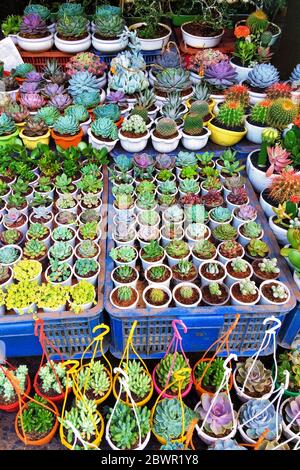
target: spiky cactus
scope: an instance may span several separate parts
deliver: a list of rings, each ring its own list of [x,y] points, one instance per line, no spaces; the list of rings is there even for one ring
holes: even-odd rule
[[[161,118],[157,123],[156,128],[156,132],[161,136],[164,138],[170,138],[177,134],[177,129],[175,121],[171,119],[167,118]]]
[[[195,136],[201,135],[201,134],[203,127],[203,121],[201,115],[194,113],[188,113],[186,117],[184,124],[184,132],[190,135]]]
[[[146,123],[148,123],[149,120],[148,113],[147,109],[142,106],[138,105],[136,105],[133,109],[130,114],[131,116],[136,115],[141,116]]]
[[[250,14],[247,19],[246,22],[247,25],[254,34],[256,33],[260,33],[266,30],[267,27],[269,23],[267,15],[263,11],[259,9]]]
[[[243,123],[244,116],[244,112],[243,109],[238,102],[225,102],[220,108],[219,114],[218,115],[217,120],[224,125],[230,128],[240,127]]]
[[[271,103],[268,109],[268,113],[267,117],[268,125],[276,128],[282,130],[295,120],[298,114],[298,106],[291,101],[290,99],[286,98],[279,98],[272,103]]]
[[[164,291],[158,288],[152,288],[149,295],[151,302],[155,304],[160,304],[164,301],[165,293]]]
[[[263,125],[267,125],[267,120],[268,110],[271,103],[269,100],[263,100],[263,101],[256,103],[252,108],[250,116],[252,121],[255,123]]]
[[[203,118],[207,115],[209,114],[209,108],[207,102],[202,100],[197,100],[192,103],[190,110],[191,113],[194,113],[199,115]]]
[[[267,98],[271,100],[275,100],[279,98],[289,98],[291,97],[292,87],[287,83],[276,83],[272,85],[266,90],[267,96]]]
[[[249,106],[250,99],[248,91],[248,89],[245,85],[237,84],[238,85],[233,85],[230,87],[225,91],[226,101],[232,101],[239,102],[241,106],[245,109]]]
[[[182,354],[176,351],[175,358],[173,352],[164,357],[159,363],[157,367],[156,372],[160,386],[164,389],[167,384],[172,384],[175,380],[174,376],[174,372],[184,368],[187,368],[187,364]],[[190,378],[190,372],[186,371],[182,374],[185,378],[181,386],[182,392],[186,388],[189,382]],[[168,389],[170,391],[174,394],[178,392],[179,386],[178,380],[173,386]]]
[[[274,176],[271,183],[269,190],[270,197],[277,203],[282,204],[286,201],[289,201],[292,196],[296,196],[300,197],[300,175],[293,170],[286,171],[282,171],[281,174]]]

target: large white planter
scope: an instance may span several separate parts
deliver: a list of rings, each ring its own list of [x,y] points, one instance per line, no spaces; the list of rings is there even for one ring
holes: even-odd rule
[[[275,215],[269,217],[269,225],[277,240],[281,245],[285,245],[289,243],[287,237],[287,229],[281,227],[275,224],[273,218],[274,220]]]
[[[123,149],[129,152],[133,152],[134,153],[143,151],[147,145],[148,140],[150,136],[150,135],[149,131],[145,136],[137,138],[129,138],[123,135],[122,135],[121,131],[119,131],[119,135],[120,143]]]
[[[78,40],[67,41],[59,38],[56,32],[54,38],[55,45],[57,49],[63,52],[70,53],[74,53],[83,52],[89,49],[92,43],[90,34],[88,34],[85,38]]]
[[[249,72],[254,68],[252,67],[246,67],[237,65],[231,60],[230,59],[230,63],[237,73],[237,78],[238,82],[246,81],[248,77]]]
[[[178,146],[180,140],[182,136],[181,131],[178,131],[178,135],[175,137],[171,139],[162,139],[157,137],[153,134],[154,130],[150,132],[152,144],[155,150],[160,153],[169,153],[175,150]]]
[[[201,149],[206,146],[207,143],[210,135],[211,135],[211,131],[205,127],[203,128],[206,132],[202,135],[198,136],[193,136],[186,134],[182,129],[182,144],[185,148],[185,149],[193,151],[197,151]]]
[[[163,48],[168,42],[172,32],[170,27],[164,24],[160,23],[158,24],[166,29],[166,33],[163,37],[159,38],[151,39],[145,39],[138,37],[138,40],[141,44],[141,49],[144,51],[148,51],[159,50]],[[132,25],[129,29],[132,30],[137,30],[137,37],[138,35],[138,28],[146,24],[147,23],[139,22],[141,23],[136,23]]]
[[[262,283],[260,287],[261,301],[261,302],[263,305],[267,305],[280,306],[284,305],[290,301],[290,291],[288,287],[283,282],[276,280],[267,280],[263,282]],[[284,287],[288,294],[288,296],[284,301],[280,302],[274,302],[270,300],[263,294],[263,290],[261,289],[267,284],[271,284],[269,283],[273,283],[281,285],[283,287]]]
[[[160,284],[160,285],[156,287],[162,290],[167,293],[169,297],[168,301],[164,304],[160,306],[156,306],[148,303],[145,297],[146,294],[149,289],[153,289],[155,287],[152,285],[150,285],[145,288],[142,295],[144,303],[145,303],[147,308],[153,309],[160,309],[168,307],[172,299],[172,294],[169,288],[165,286]]]
[[[181,282],[174,287],[173,292],[173,298],[175,303],[177,307],[186,308],[190,308],[198,306],[201,301],[202,297],[202,293],[199,287],[195,284],[191,282]],[[198,301],[193,304],[184,304],[177,300],[175,294],[177,290],[184,286],[189,287],[191,287],[196,290],[199,296]]]
[[[224,30],[223,29],[222,33],[216,36],[210,37],[203,37],[195,36],[185,31],[184,28],[185,25],[190,23],[192,22],[186,22],[188,23],[184,23],[181,27],[181,30],[184,43],[188,46],[195,48],[212,48],[218,45],[220,42],[224,34]]]
[[[114,40],[107,40],[96,38],[95,34],[96,33],[92,34],[92,46],[93,46],[95,50],[106,53],[113,53],[118,52],[126,48],[128,44],[128,39],[123,38],[119,38]]]
[[[21,37],[19,33],[17,36],[18,46],[22,49],[26,51],[33,52],[42,52],[47,51],[52,48],[53,44],[53,34],[51,33],[50,32],[49,36],[43,37],[45,38],[32,39]]]
[[[56,31],[56,24],[55,22],[47,26],[47,30],[51,33],[54,34]]]
[[[91,128],[89,128],[87,132],[88,136],[89,144],[91,144],[93,148],[99,149],[106,148],[108,152],[111,152],[114,148],[118,140],[115,140],[111,142],[106,141],[96,138],[92,133]]]
[[[245,120],[245,125],[247,132],[246,137],[249,141],[253,143],[260,144],[262,143],[262,134],[264,130],[267,127],[262,127],[254,125],[248,122],[247,117]]]
[[[19,91],[19,87],[18,89],[10,91],[1,91],[0,93],[0,97],[3,98],[7,97],[11,99],[11,100],[15,102],[17,100],[17,96]]]
[[[273,206],[266,201],[263,196],[263,191],[261,191],[259,201],[262,208],[267,218],[269,218],[273,216],[274,215]]]
[[[12,40],[15,45],[19,44],[18,43],[18,35],[16,34],[9,34],[8,37]]]
[[[267,177],[265,171],[261,170],[260,170],[253,165],[250,157],[256,153],[258,157],[258,153],[256,149],[249,154],[247,158],[247,162],[246,166],[248,177],[251,183],[255,190],[255,191],[260,192],[262,191],[269,186],[271,181],[271,177]]]

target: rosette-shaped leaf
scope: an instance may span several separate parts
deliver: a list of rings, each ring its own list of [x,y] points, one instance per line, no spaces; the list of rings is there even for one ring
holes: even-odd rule
[[[157,74],[157,80],[156,84],[158,88],[164,91],[171,92],[180,92],[190,87],[191,83],[189,78],[189,74],[186,70],[177,68],[169,68]]]
[[[82,105],[72,105],[67,108],[65,112],[65,115],[69,115],[74,117],[75,119],[81,123],[88,121],[89,117],[89,114],[85,107]]]
[[[267,428],[270,429],[265,439],[272,440],[276,439],[276,424],[277,426],[276,417],[276,411],[274,405],[270,404],[269,400],[256,400],[254,399],[249,401],[242,406],[240,410],[239,420],[241,425],[247,422],[245,425],[245,430],[248,437],[256,441]],[[278,416],[278,425],[282,424],[281,423],[281,418],[282,417]]]
[[[15,132],[16,128],[15,122],[13,120],[10,116],[5,113],[2,113],[0,116],[0,136],[3,136],[11,134]]]
[[[205,421],[204,430],[217,436],[223,436],[228,430],[232,430],[234,424],[233,421],[233,416],[229,399],[227,393],[220,393],[217,397],[209,395],[205,392],[201,397],[201,404],[198,410],[202,421],[206,420]],[[212,403],[214,399],[214,404],[210,410]]]
[[[264,367],[264,364],[259,360],[255,361],[254,367],[252,358],[248,358],[245,363],[237,363],[236,382],[241,386],[245,384],[245,393],[249,392],[251,395],[256,393],[260,394],[268,392],[270,390],[272,383],[272,373]],[[249,377],[248,375],[250,368],[251,370]],[[246,383],[245,382],[247,375],[248,377]]]
[[[278,70],[271,64],[257,64],[249,73],[248,78],[248,82],[253,88],[257,88],[264,89],[269,87],[275,83],[280,79]]]
[[[49,104],[54,107],[58,109],[56,110],[62,111],[66,108],[72,104],[72,100],[70,96],[67,94],[59,94],[55,96],[54,96],[50,99]]]
[[[74,97],[74,104],[77,104],[82,105],[87,109],[91,109],[97,106],[100,102],[100,96],[99,92],[83,92],[83,93]]]
[[[91,128],[92,133],[97,137],[107,139],[116,140],[118,137],[118,130],[116,124],[108,118],[99,118],[92,123]]]
[[[42,37],[47,36],[47,27],[45,22],[39,15],[32,13],[30,13],[22,18],[22,21],[20,27],[20,35],[24,37]]]
[[[223,60],[215,64],[210,65],[206,68],[204,77],[205,81],[214,86],[218,88],[224,89],[231,86],[237,82],[237,73],[235,69],[231,65],[228,61]]]
[[[68,89],[71,96],[77,96],[82,93],[89,92],[98,92],[101,88],[101,80],[96,77],[88,72],[80,72],[74,75],[73,75],[69,82],[69,87]]]
[[[60,114],[56,108],[57,107],[51,106],[48,106],[41,108],[38,112],[36,116],[38,118],[43,119],[44,122],[49,126],[53,126],[54,122],[57,121],[60,116]]]
[[[28,71],[30,72],[26,73],[26,81],[34,82],[38,82],[42,81],[43,77],[43,75],[42,74],[35,71]]]
[[[74,117],[70,116],[61,116],[55,123],[53,127],[55,131],[56,132],[61,135],[74,135],[78,133],[80,128],[79,123]]]
[[[64,37],[71,39],[75,39],[81,37],[86,33],[87,36],[87,21],[85,17],[77,16],[64,16],[59,19],[56,26],[58,35]]]
[[[38,82],[23,82],[23,83],[19,90],[21,94],[32,94],[37,93],[39,92],[39,88],[40,86]]]
[[[93,112],[96,118],[96,119],[104,117],[106,117],[110,119],[115,122],[118,121],[121,115],[120,110],[117,104],[116,104],[111,103],[106,105],[100,106],[94,109]]]
[[[28,15],[34,13],[32,14],[38,15],[41,19],[45,21],[49,19],[51,13],[49,9],[45,6],[40,4],[36,4],[32,3],[32,4],[27,5],[24,10],[24,15]]]
[[[29,93],[31,94],[22,95],[20,101],[21,104],[31,110],[35,111],[45,105],[45,101],[43,97],[37,93]]]
[[[293,70],[290,77],[290,81],[293,82],[299,82],[300,80],[300,64],[297,64]]]
[[[57,96],[55,95],[63,94],[64,92],[64,87],[57,84],[51,83],[49,85],[48,83],[42,91],[42,94],[48,98],[50,99],[51,98]]]

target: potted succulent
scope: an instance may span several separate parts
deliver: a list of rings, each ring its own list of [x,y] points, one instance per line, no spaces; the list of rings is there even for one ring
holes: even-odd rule
[[[245,188],[241,187],[239,188],[235,188],[230,192],[226,198],[226,202],[229,209],[233,211],[240,206],[243,206],[249,204],[249,200],[247,192]]]
[[[256,220],[257,216],[257,212],[255,208],[251,205],[247,204],[240,207],[236,207],[233,211],[233,225],[236,229],[237,228],[241,225],[246,222],[253,222]]]
[[[103,363],[99,360],[94,360],[89,364],[87,364],[80,369],[78,375],[78,388],[85,397],[91,400],[94,400],[98,404],[102,402],[104,398],[111,389],[111,380],[108,371]],[[75,389],[75,395],[78,395],[78,390]]]
[[[202,202],[204,205],[206,210],[209,211],[214,208],[221,206],[224,204],[224,200],[219,190],[210,189],[207,193],[202,196]]]
[[[159,244],[156,240],[152,240],[150,243],[141,248],[139,255],[141,260],[144,271],[149,267],[153,265],[160,264],[163,262],[165,255],[164,250]]]
[[[25,235],[28,229],[28,217],[20,211],[16,209],[11,209],[4,215],[3,220],[3,224],[4,228],[9,229],[16,229],[20,231],[23,235]]]
[[[40,223],[31,223],[29,227],[26,237],[27,240],[35,240],[42,241],[49,249],[50,245],[50,229],[42,224]]]
[[[17,111],[22,111],[24,112],[20,114],[22,114],[27,111],[25,109],[21,108],[15,103],[17,100],[18,93],[20,89],[19,84],[16,79],[12,76],[7,76],[2,78],[2,88],[0,93],[0,97],[3,98],[7,97],[10,98],[11,102],[8,106],[7,109],[10,114],[14,111],[19,112]],[[20,123],[22,120],[20,122],[20,115],[19,117],[16,113],[13,117],[16,123],[15,116]]]
[[[19,135],[27,149],[31,150],[35,149],[38,144],[40,143],[48,145],[50,140],[50,131],[47,126],[45,122],[41,119],[34,117],[35,118],[30,118],[25,121],[25,125],[21,130]]]
[[[202,296],[201,291],[199,287],[192,283],[181,283],[174,287],[173,294],[173,298],[177,307],[194,307],[198,306],[201,300]]]
[[[216,396],[205,393],[201,396],[201,400],[196,407],[195,410],[200,415],[200,419],[199,423],[196,427],[199,438],[206,444],[211,444],[219,440],[225,440],[230,439],[235,436],[237,429],[235,412],[234,412],[232,404],[229,397],[225,392],[221,392]]]
[[[267,280],[262,283],[260,287],[261,297],[261,303],[267,305],[283,305],[289,302],[290,298],[290,293],[289,289],[286,285],[281,282],[276,280],[274,281]]]
[[[233,240],[228,240],[230,241],[225,241],[220,244],[217,249],[218,255],[219,260],[223,263],[226,264],[228,260],[231,260],[237,258],[241,258],[244,256],[245,252],[244,248],[237,242]]]
[[[219,225],[224,223],[228,223],[231,224],[233,217],[232,213],[230,209],[219,206],[219,207],[212,209],[209,213],[209,224],[211,229],[215,228]]]
[[[2,21],[1,28],[2,32],[5,37],[10,37],[14,43],[15,44],[17,44],[17,34],[19,33],[21,21],[22,21],[22,17],[18,15],[8,15],[3,22]]]
[[[235,258],[232,260],[228,260],[226,264],[226,273],[227,271],[226,285],[229,287],[233,284],[239,280],[249,279],[252,277],[253,273],[253,268],[248,262],[241,258]]]
[[[118,130],[116,124],[109,118],[104,117],[102,118],[96,119],[88,130],[89,139],[89,143],[96,149],[106,148],[108,151],[112,151],[116,144],[118,140]]]
[[[42,309],[46,313],[53,312],[58,313],[62,312],[66,310],[66,304],[69,297],[68,288],[60,285],[42,284],[40,295],[37,302],[38,307]]]
[[[82,105],[75,104],[66,108],[65,115],[70,115],[74,117],[80,124],[81,129],[82,128],[84,136],[85,135],[87,135],[87,132],[91,123],[91,118],[88,112],[84,106]]]
[[[149,285],[144,289],[143,294],[143,301],[147,308],[155,309],[164,308],[168,307],[172,299],[172,295],[170,289],[166,286],[162,285],[158,285],[157,287],[153,285]]]
[[[66,242],[71,245],[70,246],[74,247],[75,245],[75,240],[76,234],[74,229],[70,227],[61,226],[57,226],[59,227],[54,228],[51,234],[51,238],[54,243],[59,242]]]
[[[58,209],[59,213],[65,211],[75,214],[77,214],[78,202],[76,198],[70,194],[64,194],[57,199],[55,205],[56,203],[56,208]]]
[[[139,194],[138,194],[136,202],[136,209],[138,213],[142,211],[143,210],[155,210],[157,207],[157,203],[155,199],[155,194],[150,192],[143,192]]]
[[[300,414],[299,401],[300,401],[299,396],[295,398],[290,398],[284,401],[281,406],[280,411],[282,418],[283,433],[287,439],[293,439],[292,442],[297,443],[299,442],[299,433],[300,427],[299,418]]]
[[[196,391],[200,396],[205,393],[212,396],[216,393],[219,388],[224,377],[224,359],[219,357],[214,358],[203,358],[198,361],[194,367],[192,375],[193,381]],[[232,379],[230,375],[229,388],[230,390],[232,386]],[[222,391],[226,390],[225,386]]]
[[[132,407],[127,404],[119,402],[114,409],[110,408],[108,411],[108,423],[106,431],[106,438],[109,445],[113,450],[141,450],[146,447],[150,439],[151,434],[150,429],[150,411],[145,407],[138,407],[135,412]],[[128,432],[129,428],[132,432]]]
[[[200,187],[199,183],[192,178],[192,179],[187,178],[181,181],[180,180],[179,189],[179,193],[181,197],[183,197],[188,194],[192,194],[197,195],[200,193]],[[165,187],[162,189],[165,190]],[[158,192],[160,189],[159,187]]]
[[[193,263],[197,269],[198,268],[199,268],[203,262],[207,261],[211,261],[215,259],[217,256],[217,250],[213,243],[211,241],[207,240],[200,240],[195,243],[192,248],[192,255]]]
[[[238,143],[243,137],[247,132],[244,126],[244,110],[238,102],[233,101],[229,102],[226,102],[220,106],[219,112],[218,116],[208,123],[208,129],[212,132],[210,137],[213,142],[219,145],[229,146]]]
[[[172,353],[168,353],[162,358],[154,369],[152,375],[154,386],[157,392],[160,393],[169,385],[169,386],[162,396],[169,398],[173,398],[174,395],[177,396],[179,391],[179,382],[176,378],[176,372],[180,370],[185,369],[182,373],[183,377],[181,384],[181,390],[183,397],[187,395],[191,389],[192,382],[191,381],[191,374],[189,370],[185,370],[188,368],[188,361],[181,352],[177,352]]]
[[[23,253],[24,258],[28,259],[32,259],[37,261],[42,262],[44,261],[47,255],[47,247],[45,243],[36,239],[31,239],[27,241],[26,241],[24,246]]]
[[[154,92],[156,96],[158,101],[164,103],[168,100],[170,93],[178,93],[183,101],[191,97],[193,92],[192,85],[189,76],[189,72],[181,68],[172,68],[172,67],[163,70],[156,74],[156,79],[154,87]]]
[[[175,121],[169,118],[164,117],[158,120],[156,124],[156,128],[151,131],[152,144],[155,150],[162,153],[168,153],[174,151],[177,147],[181,138],[181,131],[178,130]]]
[[[149,285],[164,285],[169,288],[170,284],[170,281],[172,277],[172,273],[171,269],[167,266],[163,264],[157,264],[159,265],[150,266],[146,269],[144,274],[145,278]]]
[[[83,258],[77,260],[74,265],[74,274],[77,280],[80,281],[84,279],[88,281],[90,283],[95,286],[97,284],[97,280],[100,272],[100,267],[99,263],[95,260],[93,259]]]
[[[126,310],[130,308],[135,308],[139,300],[139,296],[138,292],[133,286],[126,286],[116,287],[111,291],[110,296],[110,302],[115,308],[120,309]]]
[[[160,217],[159,213],[154,210],[143,210],[145,211],[141,211],[138,215],[137,221],[140,226],[140,227],[145,226],[150,226],[153,228],[159,227],[160,221]]]
[[[124,265],[128,265],[132,267],[135,267],[136,262],[138,255],[136,248],[129,246],[122,246],[115,248],[111,249],[109,254],[116,264],[118,266]]]
[[[282,424],[281,423],[282,419],[280,415],[278,415],[273,404],[268,400],[262,399],[251,399],[241,407],[238,414],[238,429],[244,442],[252,444],[255,444],[260,437],[267,429],[269,430],[265,437],[266,440],[271,441],[277,438],[277,425],[279,428],[279,436],[281,433]]]
[[[172,224],[182,226],[184,222],[185,218],[184,210],[179,206],[181,205],[173,205],[168,208],[162,213],[162,217],[163,221],[166,225],[168,224]]]
[[[23,255],[23,251],[22,248],[17,245],[6,245],[8,246],[1,247],[0,250],[0,263],[4,265],[9,265],[13,266],[15,264],[21,259]]]
[[[56,27],[56,32],[54,38],[54,42],[57,49],[63,52],[72,54],[85,51],[89,49],[91,45],[91,35],[88,33],[87,28],[86,18],[83,16],[69,16],[65,15],[65,16],[59,18]]]
[[[55,285],[59,284],[62,286],[70,286],[72,282],[72,273],[73,275],[72,267],[68,263],[59,261],[55,259],[51,259],[50,264],[45,272],[45,277],[48,282]]]
[[[8,114],[4,113],[3,112],[0,116],[0,148],[4,146],[10,145],[15,143],[19,133],[19,130],[14,121]]]
[[[48,361],[41,367],[36,375],[34,383],[35,392],[40,396],[49,399],[55,403],[63,401],[65,395],[70,390],[66,390],[67,380],[66,372],[66,368],[63,364],[63,362],[55,362],[51,360]],[[69,381],[69,385],[71,385],[70,380]]]
[[[162,244],[164,248],[168,245],[170,241],[176,239],[181,241],[184,237],[184,231],[182,227],[177,224],[167,224],[162,226],[161,231],[161,236]]]
[[[36,300],[37,300],[40,288],[37,281],[22,281],[16,284],[11,284],[7,289],[7,293],[5,301],[6,306],[7,310],[13,309],[17,315],[21,315],[25,314],[32,313],[36,310]]]
[[[150,135],[147,129],[146,124],[144,120],[141,116],[137,115],[132,115],[122,123],[121,129],[119,131],[119,135],[120,143],[123,149],[129,152],[139,152],[143,151],[147,144],[149,136]]]
[[[20,392],[23,396],[24,393],[29,394],[31,386],[30,379],[28,373],[28,366],[20,364],[17,368],[13,369],[7,368],[6,366],[2,366],[0,372],[0,409],[4,411],[11,412],[16,412],[19,408],[19,399],[14,386],[11,380],[6,374],[9,373],[17,380],[20,388]]]
[[[226,305],[229,301],[230,295],[228,288],[223,284],[219,284],[215,282],[213,282],[209,284],[204,286],[201,290],[202,290],[202,297],[203,301],[206,305],[213,306],[217,305],[220,306]]]
[[[75,255],[77,259],[94,259],[97,261],[99,257],[101,249],[100,248],[98,244],[91,240],[85,240],[80,243],[76,245],[74,252]]]
[[[198,415],[186,405],[181,403],[177,398],[163,398],[157,405],[153,414],[153,423],[152,430],[157,439],[164,445],[167,441],[172,443],[177,442],[182,442],[190,426],[198,419]]]
[[[187,226],[187,227],[185,231],[185,235],[187,239],[189,244],[191,247],[198,241],[204,239],[209,239],[211,235],[211,232],[209,228],[205,224],[201,223],[192,223]]]
[[[213,282],[222,283],[226,277],[227,275],[225,268],[225,267],[221,262],[217,261],[213,260],[215,261],[206,261],[202,263],[199,269],[199,273],[201,278],[201,285],[203,286],[208,285]]]
[[[277,69],[271,64],[266,63],[262,63],[255,66],[249,73],[246,82],[243,82],[249,87],[250,103],[253,105],[263,100],[267,97],[266,90],[272,85],[280,81],[279,73]]]
[[[115,53],[125,49],[128,44],[128,38],[123,35],[125,27],[125,22],[120,12],[115,12],[111,10],[114,8],[109,5],[98,6],[94,22],[94,31],[92,35],[92,46],[98,51],[106,53]]]
[[[236,240],[237,236],[237,231],[232,225],[228,224],[219,224],[212,232],[213,236],[218,243],[225,241]]]
[[[74,146],[78,145],[81,141],[83,136],[83,132],[80,126],[78,121],[72,116],[62,116],[55,122],[52,130],[51,131],[51,135],[57,145],[64,149]]]
[[[6,265],[1,265],[0,268],[0,284],[2,291],[6,291],[7,287],[13,282],[12,280],[13,272],[10,266]]]
[[[98,242],[101,237],[101,230],[99,227],[99,222],[93,218],[93,220],[89,221],[86,222],[79,226],[79,228],[77,231],[77,239],[80,241],[86,240],[88,239],[93,241]],[[98,217],[98,215],[96,212],[96,217]]]
[[[171,240],[169,244],[165,248],[169,266],[172,267],[176,264],[177,264],[179,260],[188,260],[190,256],[190,249],[189,245],[185,241],[176,239],[172,240]]]
[[[251,240],[254,239],[262,239],[264,234],[261,224],[256,222],[251,221],[241,224],[238,228],[238,232],[239,236],[238,240],[241,245],[244,246]]]
[[[40,285],[41,283],[42,275],[42,266],[40,262],[33,260],[29,260],[23,259],[18,262],[13,268],[13,278],[20,282],[25,280],[32,281],[37,280]]]
[[[122,265],[124,266],[119,266],[115,268],[112,272],[111,277],[115,287],[118,287],[127,286],[136,288],[139,277],[138,271],[134,268],[130,266],[126,265]]]
[[[52,48],[53,42],[53,35],[47,28],[46,22],[38,15],[34,13],[30,13],[24,16],[21,21],[19,33],[17,35],[17,40],[18,46],[22,49],[26,51],[33,52],[42,52],[47,51]]]
[[[136,231],[133,226],[128,226],[128,225],[124,223],[120,223],[119,225],[116,225],[112,233],[112,238],[115,242],[117,246],[127,245],[133,246],[137,237],[137,235]]]
[[[0,239],[1,245],[5,246],[6,245],[19,245],[23,242],[24,236],[21,231],[20,231],[16,229],[7,229],[9,230],[5,230],[0,233]]]
[[[175,284],[175,285],[179,284],[183,282],[189,282],[189,283],[193,282],[197,279],[197,275],[198,275],[196,267],[194,266],[192,262],[185,260],[180,260],[178,263],[172,266],[172,277]]]
[[[279,277],[280,273],[280,269],[277,266],[277,259],[275,258],[269,259],[265,258],[262,260],[254,260],[252,264],[253,271],[255,278],[258,282],[262,282],[268,280],[275,280]]]
[[[285,396],[291,397],[295,397],[299,395],[300,388],[299,383],[299,350],[293,348],[289,351],[285,351],[279,355],[278,362],[278,375],[277,379],[276,388],[281,384],[285,383],[285,371],[288,371],[290,375],[289,378],[288,390],[285,391]]]
[[[243,280],[235,283],[231,285],[230,291],[233,305],[254,305],[260,301],[261,295],[260,291],[256,286],[254,281],[250,281],[248,278]]]
[[[182,131],[182,145],[188,150],[197,151],[205,147],[211,134],[211,131],[205,127],[203,127],[203,119],[208,113],[208,106],[206,102],[201,102],[197,102],[197,107],[193,104],[193,110],[188,113],[185,117],[184,121],[184,125]]]
[[[268,399],[274,391],[274,384],[272,378],[272,372],[265,368],[264,364],[259,360],[255,360],[252,358],[248,358],[242,362],[238,362],[233,375],[233,382],[234,388],[239,398],[242,402],[246,402],[253,398]]]
[[[89,282],[85,280],[82,280],[77,283],[71,286],[69,290],[70,298],[69,302],[71,310],[76,314],[81,313],[90,309],[96,304],[95,298],[96,296],[95,287]]]
[[[254,239],[255,240],[251,240],[245,248],[245,254],[249,261],[253,261],[257,259],[261,260],[268,256],[269,252],[269,248],[267,244],[263,241]]]

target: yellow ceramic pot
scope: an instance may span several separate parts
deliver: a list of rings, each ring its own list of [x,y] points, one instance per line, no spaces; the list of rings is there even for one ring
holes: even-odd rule
[[[50,130],[46,131],[48,132],[42,136],[33,137],[29,137],[25,135],[24,136],[24,131],[22,128],[19,135],[23,142],[23,143],[27,149],[32,150],[36,148],[39,143],[49,145],[50,137]]]
[[[210,121],[207,126],[211,132],[211,136],[210,137],[211,141],[221,146],[231,146],[236,144],[246,135],[247,131],[245,130],[240,132],[227,130],[216,126]]]
[[[16,123],[16,125],[19,129],[19,130],[23,129],[25,125],[25,120],[24,122],[18,123]]]

